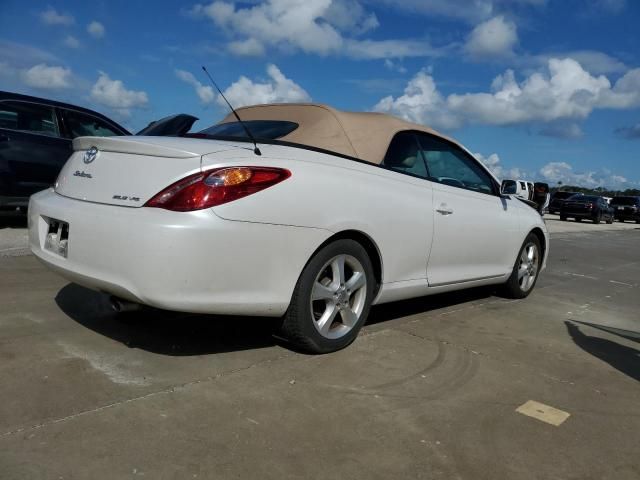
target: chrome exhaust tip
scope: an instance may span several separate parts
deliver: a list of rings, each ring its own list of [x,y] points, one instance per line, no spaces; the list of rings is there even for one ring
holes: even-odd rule
[[[142,309],[142,305],[138,303],[127,301],[114,296],[111,296],[109,299],[110,307],[117,313],[121,313],[125,312],[136,311]]]

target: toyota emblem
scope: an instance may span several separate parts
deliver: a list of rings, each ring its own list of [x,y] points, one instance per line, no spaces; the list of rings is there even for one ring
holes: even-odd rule
[[[91,148],[84,153],[83,160],[85,164],[89,164],[93,162],[96,158],[98,154],[98,150],[97,147],[93,146]]]

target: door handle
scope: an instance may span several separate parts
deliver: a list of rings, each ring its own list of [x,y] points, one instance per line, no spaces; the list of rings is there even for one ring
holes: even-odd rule
[[[453,209],[452,209],[445,204],[443,204],[435,210],[437,212],[443,215],[450,215],[454,213]]]

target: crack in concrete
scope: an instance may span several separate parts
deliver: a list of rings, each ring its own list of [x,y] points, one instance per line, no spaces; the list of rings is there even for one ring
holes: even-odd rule
[[[293,352],[265,360],[240,368],[195,380],[170,386],[160,390],[114,402],[91,409],[79,412],[63,417],[56,418],[33,425],[23,426],[0,434],[1,439],[25,432],[37,430],[85,416],[97,413],[126,404],[144,400],[157,396],[175,393],[189,388],[198,385],[218,380],[221,378],[237,374],[267,363],[276,362],[292,356]]]

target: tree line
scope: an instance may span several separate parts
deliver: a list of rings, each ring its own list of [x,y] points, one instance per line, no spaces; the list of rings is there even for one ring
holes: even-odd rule
[[[557,186],[550,187],[551,194],[557,191],[564,191],[579,192],[588,195],[595,195],[608,197],[623,196],[640,196],[640,189],[636,188],[631,188],[623,190],[615,190],[602,187],[591,188],[569,185],[564,185],[560,182]]]

